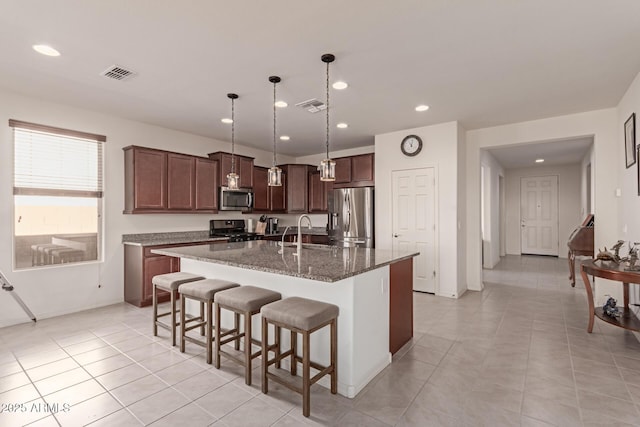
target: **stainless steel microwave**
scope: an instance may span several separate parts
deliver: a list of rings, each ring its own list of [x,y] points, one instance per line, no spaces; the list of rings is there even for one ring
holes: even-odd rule
[[[250,211],[253,207],[253,198],[254,200],[252,189],[246,188],[231,189],[228,187],[220,187],[219,210],[240,211]]]

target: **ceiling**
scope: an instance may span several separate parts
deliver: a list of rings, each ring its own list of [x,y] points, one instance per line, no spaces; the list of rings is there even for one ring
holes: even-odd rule
[[[236,141],[241,144],[269,150],[272,143],[272,86],[267,77],[279,75],[278,98],[287,101],[290,107],[278,110],[278,133],[291,136],[290,142],[278,142],[279,151],[294,156],[323,152],[325,129],[325,113],[311,114],[293,105],[310,98],[325,99],[325,64],[319,59],[324,52],[337,55],[331,67],[331,80],[345,80],[350,86],[344,91],[331,90],[331,148],[335,150],[371,145],[376,134],[458,120],[467,130],[615,106],[640,69],[640,1],[554,0],[523,1],[495,0],[366,0],[337,1],[251,0],[241,1],[77,0],[37,1],[4,0],[0,17],[0,86],[18,93],[223,140],[230,140],[230,127],[219,120],[231,116],[227,92],[236,92]],[[114,81],[99,75],[114,63],[138,73],[128,81]],[[38,42],[56,47],[63,55],[56,58],[41,56],[30,48]],[[422,114],[413,110],[418,103],[432,107]],[[349,123],[348,129],[336,129],[337,121]]]
[[[562,165],[580,163],[589,150],[593,142],[593,137],[578,138],[517,145],[492,149],[488,150],[500,164],[505,169],[512,169],[539,166]],[[535,163],[536,159],[544,159],[543,163]]]

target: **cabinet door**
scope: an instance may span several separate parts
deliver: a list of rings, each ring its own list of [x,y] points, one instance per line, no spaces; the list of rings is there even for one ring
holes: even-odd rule
[[[179,258],[164,256],[154,256],[152,257],[147,257],[144,259],[143,290],[143,300],[150,299],[152,298],[152,278],[156,275],[170,273],[179,271],[180,267],[179,262]]]
[[[166,200],[167,154],[160,151],[136,148],[134,154],[134,209],[151,209],[153,210],[166,209],[167,205]]]
[[[236,165],[239,166],[238,171],[240,178],[239,186],[243,188],[253,188],[253,165],[253,159],[242,157],[236,157]]]
[[[167,182],[167,208],[170,210],[193,210],[195,205],[194,199],[195,193],[195,183],[194,179],[195,173],[195,164],[193,156],[189,156],[172,153],[168,153],[167,158],[168,181]]]
[[[228,186],[227,176],[231,171],[231,155],[222,154],[220,158],[220,162],[219,166],[220,168],[221,186]],[[236,174],[238,169],[237,157],[236,160]]]
[[[339,158],[334,159],[336,163],[336,177],[335,182],[336,184],[347,183],[351,182],[352,178],[351,177],[352,173],[351,166],[351,157],[345,157]]]
[[[320,172],[313,172],[309,174],[309,181],[308,185],[309,189],[308,199],[309,207],[308,211],[311,213],[318,212],[325,210],[326,212],[326,197],[323,193],[324,183],[320,179]]]
[[[287,207],[286,199],[287,191],[286,192],[287,184],[287,176],[285,172],[282,172],[281,181],[282,179],[282,186],[269,187],[269,208],[271,212],[285,212]]]
[[[217,201],[218,161],[201,158],[195,158],[195,209],[198,210],[215,212],[218,208]]]
[[[253,212],[263,212],[269,210],[269,198],[268,175],[268,169],[263,167],[259,167],[255,166],[254,169],[254,178],[255,180],[253,188],[254,194],[254,205]]]
[[[374,180],[374,153],[359,155],[351,157],[351,182],[365,182],[373,184]]]
[[[308,169],[307,165],[288,165],[287,168],[288,177],[287,194],[287,212],[292,213],[302,213],[307,212],[308,206],[307,198],[308,186]]]

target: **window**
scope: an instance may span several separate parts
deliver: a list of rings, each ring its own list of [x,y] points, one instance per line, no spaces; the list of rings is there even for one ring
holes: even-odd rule
[[[14,264],[16,269],[21,269],[47,265],[100,260],[102,194],[102,146],[107,137],[87,133],[10,120],[9,124],[14,130]]]

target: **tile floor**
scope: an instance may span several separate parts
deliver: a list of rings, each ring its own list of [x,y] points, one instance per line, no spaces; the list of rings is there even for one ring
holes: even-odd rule
[[[593,334],[586,333],[587,315],[585,294],[580,282],[575,289],[568,285],[566,260],[541,257],[505,257],[494,270],[486,271],[484,292],[468,292],[458,301],[415,293],[415,337],[355,399],[334,396],[320,386],[313,387],[311,419],[302,418],[300,396],[270,382],[270,395],[261,394],[258,371],[254,371],[254,386],[245,386],[240,367],[224,360],[220,371],[206,364],[199,347],[188,345],[185,355],[168,345],[167,332],[156,338],[151,336],[151,311],[122,304],[0,329],[0,402],[5,410],[0,413],[0,426],[75,426],[90,424],[94,426],[208,426],[288,426],[307,425],[372,426],[548,426],[640,425],[640,343],[635,335],[597,320]]]

